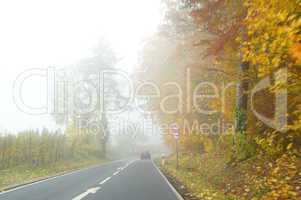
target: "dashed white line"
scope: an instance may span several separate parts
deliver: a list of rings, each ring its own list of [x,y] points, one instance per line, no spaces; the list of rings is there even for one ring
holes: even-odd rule
[[[130,165],[136,161],[132,161],[128,163],[123,167],[121,167],[117,168],[117,171],[113,173],[113,176],[114,176],[118,175],[121,171],[125,169]],[[111,179],[112,177],[109,177],[105,179],[99,183],[101,185],[105,183]]]
[[[100,188],[101,187],[96,187],[94,188],[88,189],[87,191],[79,195],[72,199],[73,200],[81,200],[82,199],[91,193],[91,194],[95,194]]]
[[[120,171],[115,171],[117,172],[113,173],[114,176],[119,174]]]
[[[126,164],[124,168],[127,168],[128,167],[136,161],[134,160]]]
[[[52,180],[54,180],[58,178],[60,178],[74,174],[77,174],[82,172],[86,170],[88,170],[99,167],[104,166],[106,166],[111,164],[120,162],[124,162],[126,160],[117,160],[115,161],[106,163],[99,165],[94,166],[85,168],[83,169],[72,171],[68,173],[65,173],[61,175],[56,175],[58,176],[51,177],[41,180],[30,183],[23,185],[1,192],[0,191],[0,196],[5,194],[8,193],[13,192],[17,190],[19,190],[35,185]]]
[[[109,177],[105,179],[99,183],[101,185],[110,180],[112,178],[110,177]]]
[[[95,194],[101,187],[97,187],[89,189],[87,191],[79,195],[72,199],[73,200],[81,200],[87,196],[87,195],[91,194]],[[118,175],[119,173],[130,165],[136,161],[132,161],[128,163],[123,167],[119,167],[116,172],[113,173],[114,176]],[[105,183],[111,179],[113,177],[107,177],[107,178],[100,182],[99,185],[101,185]]]

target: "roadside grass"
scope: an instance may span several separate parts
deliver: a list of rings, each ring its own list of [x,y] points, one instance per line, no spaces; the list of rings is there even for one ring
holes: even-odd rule
[[[36,181],[57,175],[80,169],[98,164],[103,163],[107,161],[94,157],[90,157],[85,159],[84,158],[65,161],[61,161],[47,165],[43,166],[36,167],[23,165],[6,169],[0,170],[0,192],[6,189],[19,185]]]

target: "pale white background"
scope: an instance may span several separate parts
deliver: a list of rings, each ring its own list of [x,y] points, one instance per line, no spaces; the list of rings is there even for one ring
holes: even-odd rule
[[[119,66],[127,71],[131,71],[137,60],[137,54],[141,45],[142,41],[156,31],[156,28],[160,21],[160,0],[85,0],[81,1],[69,0],[49,0],[45,1],[41,0],[0,0],[0,89],[1,93],[0,100],[0,131],[8,130],[13,132],[30,128],[40,128],[44,126],[51,128],[56,127],[49,115],[33,116],[23,113],[17,109],[13,102],[12,93],[13,82],[20,73],[31,68],[46,68],[50,66],[62,67],[75,63],[79,60],[89,55],[94,45],[96,45],[99,38],[104,37],[110,41],[120,57],[125,58]],[[27,82],[24,86],[24,100],[32,106],[37,107],[45,104],[46,96],[46,82],[39,77]]]

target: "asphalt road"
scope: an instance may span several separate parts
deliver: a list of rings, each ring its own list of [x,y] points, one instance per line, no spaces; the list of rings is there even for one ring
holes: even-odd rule
[[[154,164],[152,161],[118,161],[95,167],[74,172],[31,184],[26,185],[4,192],[0,193],[0,200],[180,200],[181,198]]]

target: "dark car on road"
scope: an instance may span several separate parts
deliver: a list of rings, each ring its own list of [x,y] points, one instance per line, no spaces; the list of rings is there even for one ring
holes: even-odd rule
[[[151,159],[151,155],[149,151],[145,151],[141,153],[140,158],[142,160],[150,160]]]

